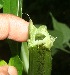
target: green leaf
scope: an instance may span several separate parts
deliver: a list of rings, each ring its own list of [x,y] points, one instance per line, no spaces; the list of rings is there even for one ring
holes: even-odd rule
[[[61,48],[63,44],[63,38],[64,38],[62,33],[60,31],[54,30],[49,30],[49,32],[52,36],[57,37],[56,40],[56,42],[55,40],[53,45],[55,45],[53,47],[57,48]]]
[[[20,17],[22,17],[22,6],[23,0],[19,0],[19,4],[18,15]]]
[[[52,50],[52,55],[56,54],[58,52],[58,48],[59,49],[65,52],[70,54],[70,51],[69,51],[65,49],[64,48],[64,42],[63,41],[64,37],[62,32],[55,30],[49,30],[49,32],[52,36],[57,37],[55,42],[54,42],[53,46],[51,50]]]
[[[20,17],[22,17],[22,0],[13,0],[15,1],[11,0],[4,0],[4,2],[3,7],[4,5],[3,9],[3,13],[8,13],[16,15]]]
[[[23,64],[24,70],[27,74],[28,73],[29,65],[29,51],[27,46],[27,42],[23,42],[21,46],[21,57]]]
[[[3,66],[8,64],[3,60],[0,60],[0,66]]]
[[[54,27],[54,30],[60,31],[63,35],[63,43],[66,43],[68,46],[68,43],[70,47],[69,41],[70,39],[70,29],[66,24],[58,22],[53,16],[54,15],[50,14],[52,18],[52,22]]]
[[[11,0],[4,0],[3,9],[3,13],[8,13],[13,14],[18,16],[18,11],[19,5],[18,7],[19,3],[18,1],[20,0],[13,0],[15,1]]]
[[[3,7],[3,13],[10,13],[10,0],[4,0]]]
[[[0,0],[0,10],[3,6],[3,0]]]
[[[15,56],[11,58],[10,57],[9,64],[10,65],[16,67],[18,72],[18,75],[22,75],[22,73],[23,67],[22,62],[18,55]]]
[[[48,33],[55,37],[57,37],[56,40],[56,42],[55,40],[52,48],[51,47],[52,53],[52,55],[56,54],[58,52],[57,47],[58,49],[63,48],[63,35],[60,31],[54,30],[47,30],[50,32]]]

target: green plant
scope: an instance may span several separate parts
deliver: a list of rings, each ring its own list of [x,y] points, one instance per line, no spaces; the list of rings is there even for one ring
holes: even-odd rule
[[[43,25],[38,28],[37,28],[33,25],[32,20],[30,20],[29,31],[28,47],[29,53],[29,75],[51,75],[52,63],[52,59],[51,52],[50,48],[52,47],[53,43],[55,41],[55,37],[54,39],[51,35],[50,36],[47,30],[46,26]]]
[[[32,59],[34,59],[34,62],[37,62],[35,60],[38,60],[38,58],[37,59],[35,59],[38,56],[38,52],[37,53],[33,53],[33,51],[31,51],[31,49],[29,48],[29,51],[28,51],[27,42],[23,42],[20,44],[19,42],[16,42],[12,40],[7,39],[7,42],[8,42],[11,52],[11,57],[8,63],[9,65],[12,65],[15,66],[17,69],[18,70],[18,75],[22,75],[22,72],[26,72],[26,75],[28,73],[28,68],[29,68],[29,53],[30,53],[30,58],[31,60],[30,60],[30,64],[33,61]],[[54,56],[59,51],[57,49],[63,50],[61,50],[68,53],[70,53],[70,51],[69,51],[64,48],[67,46],[70,48],[70,42],[69,42],[70,41],[70,28],[67,27],[66,24],[64,24],[57,21],[53,16],[53,15],[50,13],[52,19],[53,27],[54,27],[54,30],[48,30],[51,35],[55,37],[57,37],[56,41],[54,42],[54,45],[51,50],[52,50],[52,54]],[[14,1],[13,0],[0,0],[0,8],[3,8],[3,13],[10,13],[10,14],[13,14],[20,17],[22,17],[22,0],[14,0]],[[33,67],[34,66],[33,72],[32,70],[30,71],[29,69],[29,73],[32,75],[33,74],[34,75],[33,73],[36,73],[36,75],[38,74],[39,75],[39,74],[41,75],[47,75],[43,73],[43,71],[48,70],[44,68],[43,70],[42,69],[41,67],[39,72],[37,72],[38,70],[37,68],[40,66],[37,66],[37,64],[33,63],[32,66],[30,65],[32,67],[31,70]],[[51,51],[47,50],[48,53],[49,53],[49,59],[48,60],[49,60],[49,68],[51,68],[51,62],[53,62],[51,61]],[[5,65],[5,64],[8,64],[4,60],[1,60],[0,65]],[[32,52],[32,54],[34,55],[34,54],[37,54],[37,56],[33,58],[32,58],[31,52]],[[47,63],[47,59],[45,58],[46,59],[44,63],[45,65],[44,66],[47,66],[48,64],[45,64],[45,63]],[[45,72],[48,73],[48,75],[50,75],[51,72],[50,72],[51,70],[49,70],[49,74],[48,71]],[[36,39],[40,39],[39,36],[36,37]],[[39,60],[39,62],[42,62],[42,59],[41,60]],[[31,71],[32,71],[32,74],[31,74]],[[33,34],[31,33],[31,35]],[[38,48],[37,46],[36,48]],[[39,50],[39,52],[41,51]],[[43,55],[43,57],[45,56]],[[35,67],[37,67],[36,69]],[[44,36],[42,38],[44,37]],[[46,51],[45,52],[46,53]],[[38,64],[39,65],[39,63]],[[18,64],[20,64],[18,65]],[[34,71],[34,70],[36,70]],[[33,37],[32,37],[33,38]],[[32,40],[33,41],[33,40]],[[39,47],[40,48],[40,47]],[[29,52],[30,51],[30,52]],[[36,52],[36,51],[35,51]],[[41,53],[42,54],[42,53]],[[40,58],[40,57],[39,57]],[[40,71],[41,71],[41,72]],[[41,73],[41,74],[40,74]]]

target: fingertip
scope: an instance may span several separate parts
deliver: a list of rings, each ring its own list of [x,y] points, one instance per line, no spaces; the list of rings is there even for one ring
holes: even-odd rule
[[[25,21],[25,20],[20,18],[16,16],[12,16],[14,17],[10,17],[10,29],[8,38],[16,41],[21,42],[27,41],[28,37],[28,30],[29,22]]]
[[[27,41],[28,37],[28,30],[29,22],[25,21],[25,20],[20,18],[20,17],[15,16],[11,14],[0,14],[0,40],[3,40],[7,38],[14,40],[14,41],[23,42]]]
[[[9,66],[8,69],[8,71],[9,75],[18,75],[17,69],[13,66]]]

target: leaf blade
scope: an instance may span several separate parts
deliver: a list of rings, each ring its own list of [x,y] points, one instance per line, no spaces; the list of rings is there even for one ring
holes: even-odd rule
[[[15,56],[11,58],[10,57],[9,64],[10,65],[16,67],[18,72],[18,75],[22,75],[22,73],[23,67],[22,62],[18,55]],[[19,65],[18,66],[18,64],[19,64]]]

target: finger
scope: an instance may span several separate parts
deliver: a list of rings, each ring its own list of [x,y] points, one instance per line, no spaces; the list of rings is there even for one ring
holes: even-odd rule
[[[10,29],[8,38],[11,39],[16,40],[14,41],[24,42],[22,41],[27,41],[28,37],[28,27],[29,23],[26,21],[16,16],[10,15],[9,21],[10,23]]]
[[[20,17],[15,16],[11,14],[0,14],[0,40],[3,40],[7,38],[8,37],[10,39],[21,42],[26,41],[27,41],[28,37],[28,30],[29,22],[25,21],[25,20],[20,18]]]
[[[0,69],[0,75],[8,75],[8,66],[7,65],[5,66],[1,66]]]
[[[0,71],[0,75],[9,75],[7,71],[1,70]]]
[[[0,75],[18,75],[18,71],[17,70],[14,66],[10,66],[6,65],[7,66],[1,66],[0,69]]]
[[[13,66],[9,66],[8,69],[8,71],[9,75],[18,75],[17,69]]]
[[[4,14],[0,14],[0,40],[2,40],[6,38],[7,38],[9,30],[9,23],[8,16]]]

